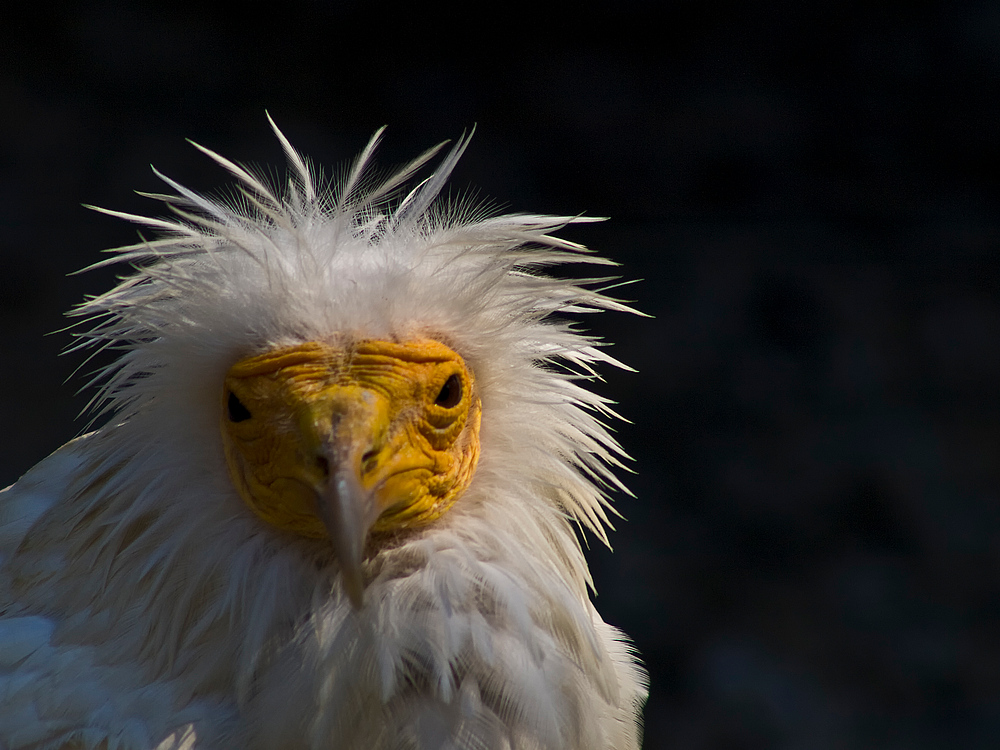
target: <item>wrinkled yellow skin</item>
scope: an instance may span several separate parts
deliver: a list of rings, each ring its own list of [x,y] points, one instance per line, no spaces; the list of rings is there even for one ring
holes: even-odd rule
[[[390,532],[427,525],[443,515],[469,485],[479,456],[480,404],[471,373],[460,356],[442,343],[424,338],[399,343],[366,338],[339,346],[314,341],[274,350],[236,362],[226,375],[222,399],[222,434],[230,474],[243,499],[258,516],[275,527],[311,538],[324,538],[329,535],[317,511],[317,496],[336,467],[348,467],[374,505],[372,532]]]

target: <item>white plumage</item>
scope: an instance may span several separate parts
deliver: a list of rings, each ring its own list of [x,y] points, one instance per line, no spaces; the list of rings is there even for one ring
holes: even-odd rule
[[[163,178],[177,193],[161,197],[178,215],[165,220],[115,214],[157,231],[159,238],[116,250],[112,261],[136,264],[135,274],[73,312],[93,322],[80,345],[124,350],[102,377],[96,408],[110,418],[103,427],[66,445],[0,494],[0,749],[305,748],[620,749],[637,748],[645,679],[621,633],[602,621],[587,597],[590,578],[573,526],[578,523],[604,539],[607,502],[599,484],[620,486],[610,471],[621,451],[602,425],[607,402],[581,385],[596,363],[618,363],[557,315],[625,307],[583,284],[550,278],[539,269],[566,262],[605,263],[550,233],[580,218],[517,215],[489,218],[436,200],[467,141],[459,142],[429,177],[406,195],[399,190],[438,149],[426,153],[385,181],[371,180],[366,171],[378,133],[335,189],[327,192],[276,128],[294,173],[281,197],[249,172],[206,150],[239,180],[240,205],[224,206]],[[474,375],[482,416],[479,463],[471,482],[450,509],[428,525],[369,541],[362,564],[364,603],[353,607],[327,540],[306,538],[271,527],[248,508],[230,479],[219,429],[221,385],[233,363],[266,350],[345,338],[399,341],[416,336],[439,340],[459,354]]]

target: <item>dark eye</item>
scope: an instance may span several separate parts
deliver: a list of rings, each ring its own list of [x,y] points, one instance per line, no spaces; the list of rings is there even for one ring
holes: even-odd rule
[[[245,421],[251,418],[251,414],[249,411],[234,393],[230,392],[227,403],[229,420],[233,422],[240,422]]]
[[[445,382],[435,400],[435,404],[443,408],[449,409],[458,405],[462,398],[462,385],[460,377],[456,374],[452,374]]]

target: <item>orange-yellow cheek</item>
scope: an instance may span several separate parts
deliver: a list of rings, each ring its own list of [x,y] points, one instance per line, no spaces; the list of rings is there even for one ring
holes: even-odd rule
[[[293,433],[274,430],[244,440],[234,439],[224,425],[224,446],[230,474],[243,500],[260,518],[274,527],[310,538],[324,538],[327,533],[317,514],[315,486],[323,477],[318,470],[309,471],[309,463],[304,460],[305,451],[297,448]]]
[[[376,498],[381,513],[372,529],[377,532],[392,532],[400,529],[424,526],[441,517],[454,503],[470,484],[478,461],[480,414],[478,402],[474,402],[468,418],[466,439],[461,441],[456,450],[438,451],[433,449],[430,442],[422,436],[409,442],[394,455],[393,469],[377,481]]]

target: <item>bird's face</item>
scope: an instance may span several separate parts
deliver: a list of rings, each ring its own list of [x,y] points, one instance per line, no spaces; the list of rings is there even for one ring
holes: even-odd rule
[[[226,375],[222,396],[222,433],[230,475],[242,498],[259,517],[277,528],[313,538],[330,538],[341,568],[345,589],[357,607],[362,600],[361,559],[369,534],[424,526],[441,517],[469,485],[479,456],[480,403],[471,371],[457,353],[438,341],[423,338],[399,342],[369,339],[353,340],[338,344],[311,342],[279,348],[236,362]]]

